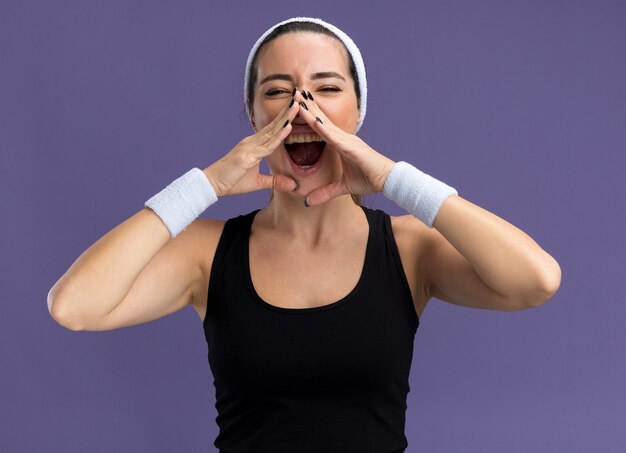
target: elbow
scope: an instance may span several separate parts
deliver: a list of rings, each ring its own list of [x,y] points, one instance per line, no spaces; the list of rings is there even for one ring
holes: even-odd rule
[[[75,311],[71,309],[71,305],[65,301],[61,301],[58,297],[54,296],[54,288],[48,293],[47,300],[47,305],[49,313],[55,322],[65,328],[72,331],[78,331],[83,330],[75,315]]]
[[[66,315],[63,311],[60,311],[59,309],[55,309],[50,312],[51,316],[57,324],[69,330],[74,331],[79,331],[83,330],[81,326],[70,316]]]
[[[536,288],[533,293],[533,296],[529,298],[530,302],[530,307],[538,307],[543,305],[554,296],[560,287],[562,274],[561,269],[557,261],[551,258],[552,264],[546,269],[542,270]]]

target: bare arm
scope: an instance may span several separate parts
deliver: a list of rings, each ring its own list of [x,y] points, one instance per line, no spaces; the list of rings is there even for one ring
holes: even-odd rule
[[[450,196],[443,203],[433,225],[434,229],[428,232],[432,239],[429,263],[432,296],[458,305],[506,311],[523,309],[540,305],[553,296],[560,286],[561,270],[556,260],[544,250],[528,235],[507,221],[459,196]]]
[[[52,288],[48,295],[48,307],[53,318],[62,325],[72,330],[105,330],[154,319],[181,308],[192,302],[192,294],[202,277],[202,270],[193,250],[194,236],[199,235],[197,222],[193,223],[175,238],[171,238],[168,230],[159,217],[150,208],[144,208],[111,230],[83,252]],[[130,295],[134,286],[134,291],[143,306],[143,318],[137,309],[134,317],[141,317],[132,322],[118,319],[118,323],[105,325],[106,321],[126,297]]]

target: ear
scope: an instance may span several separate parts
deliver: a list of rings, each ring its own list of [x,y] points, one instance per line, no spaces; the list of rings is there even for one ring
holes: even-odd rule
[[[254,115],[252,114],[251,113],[250,119],[250,123],[252,127],[255,132],[257,131],[254,119]]]

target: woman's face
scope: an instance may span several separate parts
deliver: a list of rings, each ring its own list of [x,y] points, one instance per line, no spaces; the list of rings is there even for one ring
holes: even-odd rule
[[[292,90],[296,85],[299,91],[305,90],[312,94],[317,105],[336,126],[349,133],[355,133],[359,118],[357,99],[342,44],[332,37],[312,32],[294,32],[280,36],[264,47],[257,61],[257,79],[251,118],[256,131],[260,130],[271,121],[290,103]],[[304,177],[295,174],[289,162],[289,155],[282,143],[266,160],[272,174],[284,174],[294,176],[301,181],[300,193],[307,193],[320,185],[340,178],[342,169],[338,153],[327,143],[323,153],[323,160],[318,171]],[[298,115],[292,122],[293,128],[291,134],[313,132],[304,119]],[[335,72],[337,77],[314,78],[314,73]],[[265,80],[275,74],[288,76],[281,79]],[[319,184],[310,184],[316,179]],[[302,99],[306,103],[313,102]]]

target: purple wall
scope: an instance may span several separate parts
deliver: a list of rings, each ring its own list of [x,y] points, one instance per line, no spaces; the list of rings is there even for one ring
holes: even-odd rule
[[[153,322],[107,332],[71,332],[54,323],[45,304],[48,290],[83,251],[105,233],[142,208],[144,201],[193,166],[207,167],[251,132],[242,102],[243,67],[250,48],[260,34],[277,21],[297,15],[319,16],[345,30],[359,45],[367,65],[369,92],[368,113],[359,135],[373,148],[395,160],[406,160],[458,189],[461,196],[509,221],[530,235],[561,264],[563,275],[560,291],[541,308],[516,312],[468,309],[431,299],[416,335],[406,429],[410,452],[618,452],[626,442],[626,342],[623,279],[625,266],[624,149],[626,142],[626,4],[622,1],[418,1],[370,6],[361,16],[362,2],[319,1],[304,9],[291,2],[267,1],[248,7],[197,1],[4,1],[0,3],[0,222],[2,298],[0,308],[0,451],[133,452],[212,451],[217,430],[213,382],[200,320],[191,307]],[[201,216],[225,219],[265,205],[267,191],[222,199]],[[397,216],[407,213],[378,194],[365,196],[365,204]]]

